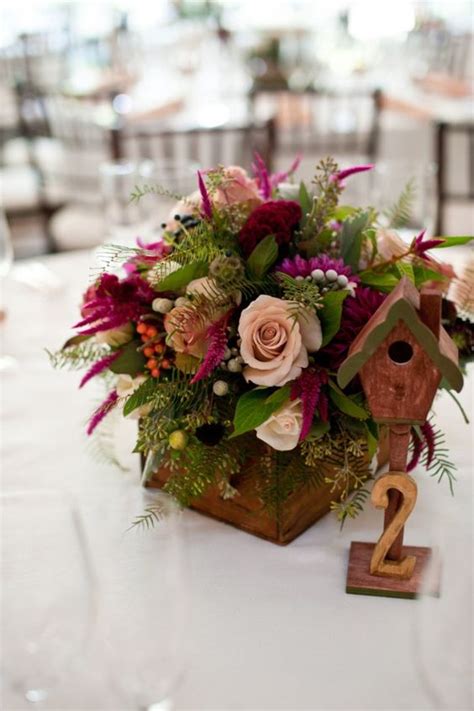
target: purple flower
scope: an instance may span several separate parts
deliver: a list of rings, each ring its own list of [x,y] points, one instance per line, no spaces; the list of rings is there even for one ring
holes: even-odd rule
[[[110,366],[113,362],[121,353],[121,351],[117,350],[95,362],[83,377],[80,383],[79,388],[81,388],[91,379],[102,372]]]
[[[91,435],[95,429],[110,411],[116,404],[118,399],[118,395],[115,389],[109,393],[109,394],[105,400],[101,404],[94,412],[88,423],[86,431],[87,435]]]
[[[322,391],[322,386],[326,384],[328,380],[327,372],[322,369],[306,368],[301,374],[292,384],[290,397],[292,401],[299,397],[302,403],[303,419],[300,435],[300,441],[304,440],[308,434],[311,428],[315,411],[318,406],[321,419],[326,421],[328,417],[327,399],[326,395]]]
[[[441,238],[436,238],[423,241],[426,231],[426,229],[420,232],[412,241],[411,247],[415,255],[422,258],[425,258],[425,252],[443,243],[445,240]]]
[[[363,164],[350,167],[339,171],[331,176],[331,181],[338,183],[340,187],[344,187],[344,183],[345,179],[355,174],[371,170],[374,168],[374,164]]]
[[[223,318],[212,324],[208,328],[206,336],[208,340],[208,345],[205,357],[198,370],[191,381],[192,385],[210,375],[213,370],[217,367],[222,360],[227,346],[227,325],[229,314],[228,312]]]
[[[133,274],[122,280],[115,275],[107,274],[102,275],[98,284],[92,291],[91,297],[82,307],[81,312],[84,318],[76,324],[74,328],[88,327],[81,331],[81,335],[88,335],[118,327],[132,320],[137,320],[144,313],[150,310],[151,303],[156,295],[148,283],[137,274]]]
[[[265,201],[271,197],[272,189],[267,168],[262,158],[258,152],[254,152],[254,162],[252,166],[253,171],[258,183],[259,191]]]
[[[211,202],[204,180],[200,171],[198,171],[198,183],[202,201],[201,204],[202,212],[203,216],[210,219],[212,216],[212,206]]]
[[[350,266],[345,265],[342,259],[332,259],[326,255],[322,255],[308,259],[304,259],[299,254],[292,258],[286,258],[280,265],[276,267],[276,271],[285,273],[293,277],[301,276],[303,277],[310,276],[312,271],[316,269],[321,269],[324,273],[328,270],[333,270],[337,272],[338,276],[343,275],[349,278],[353,281],[359,281],[357,276],[352,275],[352,271]]]

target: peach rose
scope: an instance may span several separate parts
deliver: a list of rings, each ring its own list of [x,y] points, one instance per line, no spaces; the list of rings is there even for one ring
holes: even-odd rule
[[[219,207],[224,207],[240,203],[246,203],[252,209],[261,203],[262,199],[259,193],[257,182],[255,179],[251,179],[243,168],[236,166],[230,166],[224,170],[224,179],[219,187],[216,188],[211,194],[212,201]]]
[[[377,257],[377,261],[385,261],[389,260],[393,257],[397,257],[402,255],[408,250],[408,246],[394,230],[385,229],[381,229],[377,231],[376,237],[378,253]]]
[[[266,295],[261,295],[242,312],[238,328],[241,341],[241,355],[246,365],[243,372],[245,379],[258,385],[269,386],[281,386],[299,376],[303,368],[308,366],[308,353],[320,349],[322,338],[320,322],[316,315],[307,311],[294,318],[294,305],[290,302]]]
[[[302,427],[303,418],[301,401],[299,398],[292,401],[287,401],[266,420],[263,424],[256,428],[256,436],[276,450],[281,451],[288,451],[294,449],[297,445],[299,440]]]
[[[175,219],[175,215],[179,215],[183,217],[187,215],[194,215],[199,217],[201,204],[201,195],[198,189],[185,198],[175,203],[168,216],[165,229],[168,231],[175,231],[181,226]]]
[[[176,306],[169,313],[165,315],[164,322],[165,329],[168,335],[166,340],[176,352],[189,354],[199,358],[203,357],[207,350],[207,330],[210,324],[202,314],[187,306]]]

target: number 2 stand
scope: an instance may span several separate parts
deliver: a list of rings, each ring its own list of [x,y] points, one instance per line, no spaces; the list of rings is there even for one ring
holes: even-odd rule
[[[384,531],[377,543],[352,542],[350,552],[346,588],[347,593],[415,598],[424,585],[424,572],[431,558],[431,548],[403,546],[403,528],[416,503],[417,487],[415,480],[406,471],[408,450],[412,425],[423,425],[442,377],[450,387],[458,391],[462,388],[462,375],[457,365],[457,348],[441,325],[441,295],[433,290],[418,291],[408,278],[404,278],[373,315],[352,345],[347,358],[341,366],[338,375],[339,386],[345,387],[355,376],[359,375],[374,421],[389,426],[390,460],[390,471],[378,478],[373,487],[371,499],[374,507],[385,509]],[[439,595],[439,575],[431,589],[424,592]]]

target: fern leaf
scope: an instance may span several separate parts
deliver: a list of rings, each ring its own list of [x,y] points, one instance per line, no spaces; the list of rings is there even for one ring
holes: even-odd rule
[[[383,213],[389,222],[389,226],[395,228],[400,228],[406,226],[410,221],[412,213],[414,202],[416,198],[417,188],[415,178],[411,178],[405,186],[397,201]]]

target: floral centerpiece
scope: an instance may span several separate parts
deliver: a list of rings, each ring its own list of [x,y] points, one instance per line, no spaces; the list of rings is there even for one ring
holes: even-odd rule
[[[88,422],[87,433],[91,435],[113,409],[122,409],[124,417],[139,417],[136,451],[143,454],[145,484],[161,471],[161,486],[185,506],[212,490],[225,501],[240,495],[234,480],[243,473],[254,478],[258,497],[270,513],[299,489],[324,487],[341,522],[356,515],[367,497],[381,434],[372,419],[357,380],[344,390],[337,387],[337,371],[356,335],[402,277],[407,275],[418,288],[432,282],[445,292],[455,273],[429,254],[430,250],[467,242],[469,237],[426,238],[423,231],[406,245],[391,227],[406,216],[407,194],[382,217],[372,208],[362,209],[341,204],[346,179],[373,166],[365,165],[341,170],[331,158],[320,162],[311,186],[294,180],[297,161],[288,172],[271,175],[257,154],[251,178],[241,167],[221,167],[198,174],[198,191],[180,200],[165,224],[160,241],[131,248],[110,248],[107,267],[85,292],[76,334],[53,358],[54,364],[88,368],[79,386],[102,375],[109,391]],[[413,430],[410,470],[422,459],[431,473],[452,483],[455,474],[434,421]],[[455,305],[446,301],[446,324],[465,356],[472,351],[472,327],[460,318]],[[136,200],[158,188],[144,187],[135,192]]]

